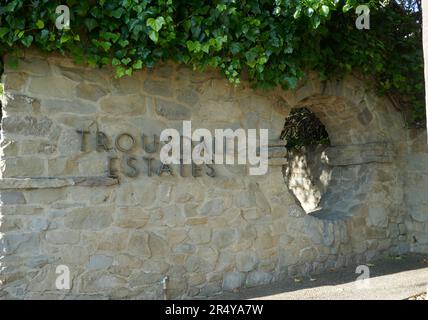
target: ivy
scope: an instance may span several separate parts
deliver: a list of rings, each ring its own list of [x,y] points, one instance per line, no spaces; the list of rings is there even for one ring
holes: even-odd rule
[[[396,1],[352,0],[114,0],[32,0],[7,0],[0,3],[0,55],[13,50],[18,54],[22,48],[33,46],[47,52],[58,52],[72,55],[78,63],[85,63],[94,67],[109,65],[115,66],[117,77],[131,75],[136,70],[153,67],[157,62],[169,60],[192,66],[196,69],[216,68],[234,84],[238,85],[243,74],[247,74],[254,87],[267,89],[278,86],[288,89],[295,88],[309,70],[316,70],[322,79],[342,76],[351,72],[358,72],[375,84],[380,94],[392,95],[404,107],[412,123],[422,123],[425,116],[423,98],[423,68],[420,12],[414,10],[413,6],[399,6]],[[356,15],[355,8],[366,1],[370,8],[371,30],[358,30],[355,26]],[[54,24],[59,15],[55,12],[57,5],[66,5],[70,10],[70,29],[58,30]]]
[[[286,118],[283,130],[281,134],[280,138],[286,141],[287,148],[292,149],[300,149],[307,146],[330,145],[329,137],[325,127],[317,117],[311,111],[306,108],[291,109],[290,115]]]

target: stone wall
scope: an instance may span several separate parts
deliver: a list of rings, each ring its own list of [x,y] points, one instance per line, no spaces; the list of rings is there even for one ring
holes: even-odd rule
[[[425,69],[425,80],[428,79],[428,63],[427,65],[428,57],[428,5],[426,1],[422,1],[423,25],[423,42]],[[425,91],[427,94],[428,90],[428,83],[426,80],[425,82]],[[426,110],[428,110],[428,95],[426,95]],[[427,125],[428,123],[428,116],[427,118]]]
[[[406,162],[407,168],[404,181],[405,199],[406,208],[410,215],[405,220],[405,225],[402,227],[409,231],[409,235],[408,239],[412,251],[425,253],[428,252],[428,201],[427,197],[428,191],[426,190],[428,185],[428,151],[426,130],[421,130],[414,129],[408,131],[408,149],[406,157]]]
[[[7,93],[2,97],[3,111],[1,146],[1,223],[0,298],[116,298],[159,299],[163,297],[162,280],[167,277],[167,298],[207,297],[223,291],[269,283],[288,277],[315,274],[324,270],[367,261],[386,255],[403,253],[412,250],[427,251],[427,206],[425,194],[428,158],[422,134],[415,137],[405,129],[400,115],[388,102],[367,91],[363,83],[354,78],[323,84],[312,77],[294,92],[256,92],[246,83],[235,89],[214,72],[197,73],[181,66],[166,64],[117,81],[110,70],[95,70],[76,66],[68,59],[28,52],[16,69],[6,68],[3,77]],[[156,172],[158,154],[141,149],[143,132],[149,142],[165,128],[181,129],[183,120],[191,120],[193,128],[267,128],[272,142],[279,138],[286,117],[292,108],[305,106],[312,110],[326,126],[332,145],[325,152],[331,171],[331,181],[321,201],[322,209],[313,214],[306,214],[287,187],[282,174],[286,153],[274,146],[269,153],[283,156],[270,159],[269,173],[262,176],[249,176],[244,165],[215,165],[215,178],[206,167],[187,168],[182,176],[179,168],[173,168],[175,173]],[[55,285],[57,265],[69,267],[72,282],[70,290],[58,290]],[[129,152],[120,152],[114,142],[124,132],[133,134],[137,146]],[[96,145],[99,132],[105,132],[104,143]],[[153,170],[149,173],[146,157],[153,157]],[[75,130],[88,130],[82,148],[82,134]],[[423,174],[417,184],[407,181]],[[112,164],[118,172],[118,177],[110,173]]]

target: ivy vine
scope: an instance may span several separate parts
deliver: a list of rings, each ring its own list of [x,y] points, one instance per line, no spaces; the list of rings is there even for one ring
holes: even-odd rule
[[[19,49],[32,46],[47,52],[58,52],[72,55],[78,63],[85,63],[95,67],[110,65],[115,67],[117,77],[130,75],[136,70],[153,67],[157,62],[169,60],[203,69],[209,67],[218,69],[233,83],[238,85],[244,71],[256,88],[270,88],[281,85],[284,89],[294,88],[310,69],[317,71],[322,79],[340,76],[355,71],[373,80],[380,94],[393,95],[411,116],[411,122],[415,124],[422,123],[425,116],[423,98],[423,68],[420,11],[414,6],[398,5],[397,1],[323,0],[110,0],[32,0],[7,0],[0,3],[0,54],[14,50],[19,55]],[[356,15],[355,8],[365,2],[370,8],[370,30],[358,30],[355,26]],[[58,30],[54,24],[59,15],[55,12],[58,5],[66,5],[70,10],[70,29]]]

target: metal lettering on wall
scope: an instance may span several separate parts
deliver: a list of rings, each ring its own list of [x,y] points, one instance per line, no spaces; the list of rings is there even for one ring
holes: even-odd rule
[[[148,136],[142,133],[138,140],[134,135],[125,132],[111,138],[104,132],[100,131],[93,133],[87,130],[75,130],[81,136],[81,152],[87,152],[94,151],[89,142],[91,138],[97,152],[108,152],[107,159],[106,170],[109,177],[118,178],[120,173],[132,178],[137,177],[141,175],[150,176],[156,175],[161,176],[165,174],[173,175],[177,169],[181,177],[199,177],[205,174],[210,177],[215,177],[216,173],[214,167],[209,164],[196,165],[193,161],[190,165],[182,163],[183,157],[181,156],[180,163],[176,170],[173,165],[163,163],[155,157],[155,154],[159,154],[161,143],[158,135]],[[142,156],[136,156],[135,151],[139,149],[146,154]]]

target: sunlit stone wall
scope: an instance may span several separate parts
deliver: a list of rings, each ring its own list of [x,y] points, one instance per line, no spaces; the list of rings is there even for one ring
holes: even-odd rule
[[[385,255],[427,250],[427,214],[426,197],[428,157],[418,139],[423,133],[409,133],[404,127],[400,114],[385,101],[366,90],[365,85],[355,79],[323,84],[315,79],[309,79],[293,92],[278,90],[267,92],[254,91],[246,82],[235,89],[214,72],[196,73],[185,67],[168,64],[118,80],[110,70],[94,70],[75,65],[68,59],[29,52],[20,60],[17,70],[6,67],[3,77],[6,93],[2,98],[3,109],[1,147],[0,298],[125,298],[146,299],[204,297],[231,290],[265,284],[289,277],[315,274],[324,270],[368,261]],[[173,167],[173,173],[159,168],[159,150],[151,151],[153,136],[168,128],[182,129],[182,120],[191,120],[193,128],[269,129],[271,165],[266,175],[249,177],[246,165],[214,165],[214,171],[204,166]],[[283,179],[283,166],[287,163],[286,151],[278,142],[285,119],[292,108],[303,106],[310,108],[326,126],[333,145],[325,150],[332,180],[321,200],[322,211],[307,215]],[[57,266],[65,266],[70,272],[70,289],[57,288]],[[127,150],[132,141],[125,133],[135,138],[135,147]],[[166,279],[166,292],[161,283]]]

